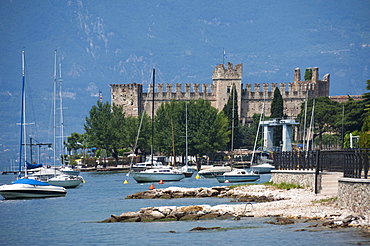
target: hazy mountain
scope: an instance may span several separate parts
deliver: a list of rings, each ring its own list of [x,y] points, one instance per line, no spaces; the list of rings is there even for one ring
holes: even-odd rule
[[[96,103],[99,90],[103,91],[103,100],[110,101],[109,83],[146,83],[150,78],[150,70],[155,66],[157,70],[157,81],[161,83],[210,83],[213,67],[222,62],[223,48],[227,53],[226,62],[243,63],[243,83],[263,83],[292,82],[295,68],[319,67],[320,78],[327,73],[331,74],[330,95],[361,94],[365,92],[366,81],[369,77],[370,37],[369,0],[341,1],[330,0],[296,1],[277,1],[245,0],[223,1],[216,0],[196,1],[131,1],[113,0],[107,1],[7,0],[0,0],[0,52],[0,88],[2,121],[0,131],[0,162],[7,162],[9,158],[16,158],[19,126],[15,125],[19,120],[21,73],[21,51],[25,49],[28,91],[31,111],[29,118],[35,119],[35,138],[42,142],[51,141],[51,102],[53,87],[54,50],[58,49],[58,60],[62,65],[66,134],[76,131],[82,133],[84,120],[91,106]]]

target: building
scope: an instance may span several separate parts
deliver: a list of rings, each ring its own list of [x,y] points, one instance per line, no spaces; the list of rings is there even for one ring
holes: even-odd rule
[[[242,85],[242,74],[243,68],[242,64],[234,65],[229,62],[226,68],[224,64],[217,65],[214,70],[212,76],[213,84],[185,84],[183,89],[183,84],[157,84],[154,97],[154,110],[156,111],[161,103],[173,100],[182,100],[187,101],[201,98],[210,101],[212,106],[221,111],[231,95],[231,88],[235,83],[237,95],[238,114],[242,123],[250,122],[254,113],[261,114],[264,102],[265,104],[264,113],[269,116],[275,88],[278,87],[282,96],[284,103],[284,113],[289,117],[295,118],[299,113],[301,105],[305,99],[313,98],[323,96],[329,96],[330,76],[328,73],[319,81],[318,67],[312,68],[312,77],[310,81],[302,81],[300,69],[296,68],[294,74],[294,82],[290,83],[276,83],[250,84]],[[111,84],[111,102],[115,105],[122,105],[126,115],[139,116],[144,110],[151,116],[152,108],[152,103],[144,103],[146,99],[151,100],[152,96],[152,89],[147,93],[143,92],[142,84],[133,83],[131,84]]]

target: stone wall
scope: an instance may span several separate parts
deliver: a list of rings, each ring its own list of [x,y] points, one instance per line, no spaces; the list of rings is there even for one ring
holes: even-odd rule
[[[352,210],[354,212],[359,213],[370,212],[370,179],[366,179],[344,178],[340,178],[339,180],[338,201],[338,205]]]
[[[294,74],[294,83],[264,83],[246,84],[243,86],[242,82],[243,64],[234,65],[229,62],[226,67],[222,64],[217,65],[212,74],[212,84],[156,84],[154,99],[154,111],[156,111],[163,102],[168,102],[172,100],[185,101],[202,99],[210,101],[212,106],[221,111],[231,95],[233,85],[235,85],[237,94],[236,96],[238,107],[238,112],[241,122],[251,122],[253,115],[261,113],[265,101],[265,106],[264,111],[267,116],[270,114],[270,109],[273,98],[275,88],[279,88],[281,94],[284,102],[284,113],[289,117],[294,118],[299,114],[301,105],[306,98],[312,98],[322,96],[329,96],[330,75],[326,74],[321,81],[318,78],[318,68],[313,68],[313,73],[311,81],[301,81],[300,69],[296,68]],[[148,93],[144,93],[141,84],[132,83],[134,84],[111,84],[111,95],[112,99],[111,103],[117,105],[123,105],[123,109],[127,115],[131,115],[135,116],[139,114],[144,110],[151,116],[152,107],[151,103],[145,103],[146,100],[152,100],[153,91],[151,88]]]
[[[282,183],[293,184],[299,185],[303,187],[310,187],[314,188],[315,186],[315,172],[314,170],[310,171],[302,170],[272,170],[271,181],[274,183],[278,184]]]

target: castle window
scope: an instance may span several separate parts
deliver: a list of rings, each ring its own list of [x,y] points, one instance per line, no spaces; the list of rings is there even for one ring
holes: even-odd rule
[[[227,93],[230,93],[231,89],[229,85],[227,88]]]

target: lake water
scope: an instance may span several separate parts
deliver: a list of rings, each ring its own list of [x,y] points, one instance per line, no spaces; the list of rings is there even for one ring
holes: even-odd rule
[[[365,237],[360,231],[352,228],[336,230],[320,230],[308,227],[309,223],[298,223],[291,225],[273,225],[265,223],[272,220],[268,218],[243,218],[237,221],[231,219],[222,220],[138,223],[98,223],[114,214],[119,215],[123,212],[140,210],[142,207],[174,205],[178,206],[208,204],[213,205],[230,203],[229,199],[203,198],[161,200],[128,200],[124,199],[127,195],[148,189],[150,184],[138,184],[130,176],[128,185],[122,183],[127,178],[125,173],[81,173],[87,182],[75,189],[69,189],[65,197],[56,198],[21,200],[0,200],[0,245],[161,245],[269,245],[353,245],[370,243],[370,238]],[[192,187],[210,187],[220,185],[215,179],[197,179],[193,177],[177,182],[169,182],[162,185],[154,184],[156,188],[163,188],[171,186]],[[202,231],[194,232],[189,230],[197,226],[206,227],[221,227],[223,230]],[[15,179],[15,175],[0,175],[0,184],[9,183]],[[269,181],[270,175],[262,175],[260,183]],[[301,229],[306,229],[306,231],[297,231]],[[169,233],[173,230],[177,233]]]

